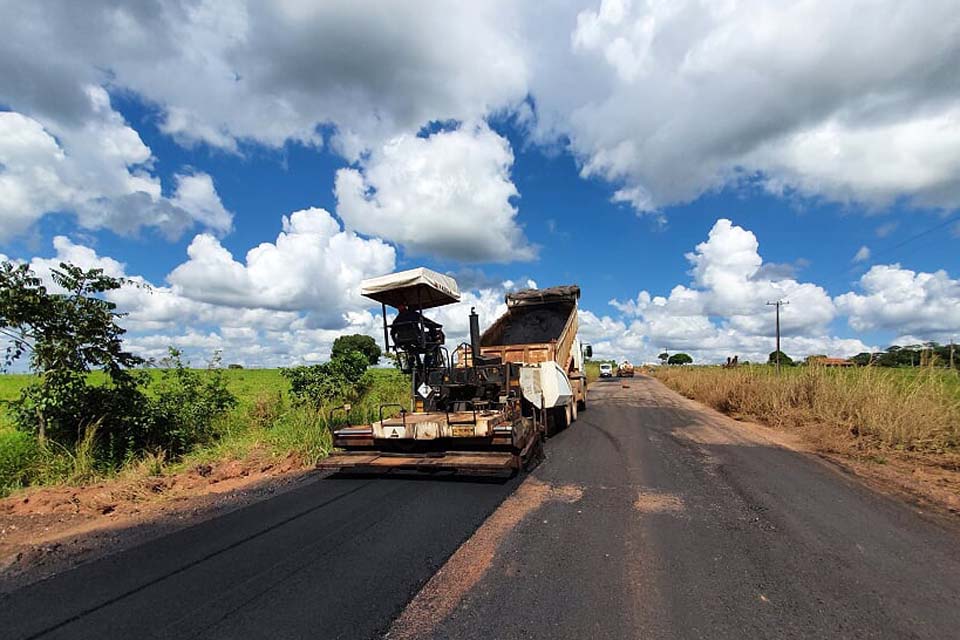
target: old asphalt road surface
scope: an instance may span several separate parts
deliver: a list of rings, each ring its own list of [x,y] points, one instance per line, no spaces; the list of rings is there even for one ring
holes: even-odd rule
[[[387,635],[391,638],[960,638],[960,538],[953,526],[918,514],[916,509],[871,491],[813,457],[774,445],[760,430],[741,426],[678,396],[651,379],[640,377],[626,383],[598,383],[591,389],[589,411],[547,445],[547,461],[529,475],[501,484],[393,479],[327,479],[55,577],[0,599],[0,638],[366,638]]]

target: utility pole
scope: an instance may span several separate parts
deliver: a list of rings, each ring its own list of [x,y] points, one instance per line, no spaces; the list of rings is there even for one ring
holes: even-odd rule
[[[776,306],[776,349],[775,353],[776,359],[776,368],[778,375],[780,372],[780,355],[781,351],[780,342],[780,314],[781,306],[789,304],[789,301],[778,300],[774,302],[766,302],[767,306]]]

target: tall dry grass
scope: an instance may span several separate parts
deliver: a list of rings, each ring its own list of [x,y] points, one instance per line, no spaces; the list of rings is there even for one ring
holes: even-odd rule
[[[724,413],[757,421],[780,428],[801,430],[827,445],[858,444],[864,447],[875,446],[910,451],[940,453],[960,453],[960,380],[954,371],[930,368],[904,370],[876,368],[836,369],[812,366],[784,370],[781,375],[769,366],[746,366],[733,369],[714,367],[662,367],[656,374],[665,384],[684,395],[704,403]]]

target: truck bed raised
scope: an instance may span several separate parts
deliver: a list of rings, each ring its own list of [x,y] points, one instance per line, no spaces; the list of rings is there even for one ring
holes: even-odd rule
[[[579,296],[579,287],[567,286],[521,292],[507,295],[508,310],[481,336],[481,352],[486,355],[499,356],[505,362],[518,362],[530,364],[553,360],[566,370],[570,367],[571,350],[577,331],[576,301]]]

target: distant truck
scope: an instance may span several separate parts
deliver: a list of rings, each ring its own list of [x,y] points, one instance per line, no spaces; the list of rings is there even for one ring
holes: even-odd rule
[[[583,348],[577,336],[578,326],[577,312],[580,289],[575,285],[538,289],[530,289],[506,295],[507,312],[483,333],[480,340],[480,351],[483,356],[500,358],[503,363],[516,363],[525,365],[520,375],[524,398],[542,398],[534,403],[538,409],[546,410],[548,418],[547,435],[551,435],[563,429],[577,419],[578,411],[586,409],[587,379],[584,371]]]
[[[628,361],[625,360],[617,366],[617,377],[634,377],[634,366]]]

